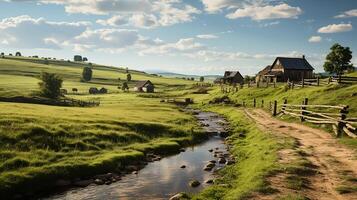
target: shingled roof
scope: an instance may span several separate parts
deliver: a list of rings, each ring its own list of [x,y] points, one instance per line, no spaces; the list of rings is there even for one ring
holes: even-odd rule
[[[274,66],[278,60],[285,69],[306,70],[314,70],[314,69],[305,58],[306,57],[301,58],[297,58],[281,57],[277,57],[272,66]]]
[[[262,70],[258,72],[258,75],[264,75],[270,72],[271,68],[271,65],[266,66],[263,70]]]
[[[153,85],[150,80],[147,80],[143,81],[139,81],[137,82],[135,87],[137,88],[141,88],[148,84],[149,84]]]
[[[225,71],[224,78],[232,78],[236,76],[237,75],[238,75],[242,78],[244,77],[238,72],[240,71]]]

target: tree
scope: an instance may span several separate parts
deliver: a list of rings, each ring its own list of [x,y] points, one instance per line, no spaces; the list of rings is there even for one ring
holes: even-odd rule
[[[87,57],[83,57],[82,61],[84,62],[88,61],[88,58]]]
[[[49,62],[47,58],[44,59],[44,64],[47,65],[49,64]]]
[[[87,82],[91,80],[92,78],[92,69],[89,67],[84,67],[83,69],[82,76],[82,80],[86,81]]]
[[[200,78],[200,82],[204,82],[204,77],[202,75]]]
[[[20,52],[16,52],[15,56],[22,56]]]
[[[126,68],[126,72],[128,75],[129,71],[128,67],[126,67]]]
[[[83,61],[82,58],[82,56],[80,55],[75,55],[74,57],[74,61],[79,62]]]
[[[2,56],[6,55],[5,54],[3,51],[0,55]]]
[[[60,89],[62,86],[63,80],[57,75],[53,73],[42,72],[40,77],[42,82],[39,83],[40,88],[40,92],[42,96],[54,99],[58,98],[60,95],[61,94]]]
[[[132,74],[127,74],[127,81],[130,82],[132,78],[131,75]]]
[[[127,82],[124,82],[122,86],[122,90],[125,91],[129,91],[129,88]]]
[[[349,47],[344,47],[337,43],[330,48],[331,52],[326,56],[326,60],[324,64],[324,70],[327,72],[331,73],[335,73],[339,75],[343,74],[344,71],[353,67],[351,63],[352,55],[352,53]]]
[[[195,80],[194,77],[190,77],[192,78],[189,80],[194,81]]]

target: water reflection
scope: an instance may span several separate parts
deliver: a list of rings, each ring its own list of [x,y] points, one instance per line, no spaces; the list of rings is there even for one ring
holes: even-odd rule
[[[101,199],[111,200],[154,199],[167,199],[177,193],[182,191],[190,193],[196,193],[204,187],[206,186],[205,181],[214,177],[213,176],[212,172],[202,170],[209,160],[217,159],[207,150],[218,147],[221,150],[226,149],[220,137],[216,136],[210,139],[206,142],[196,146],[187,148],[186,151],[176,155],[164,158],[161,160],[156,162],[150,163],[137,174],[131,174],[124,176],[121,181],[108,185],[91,185],[85,188],[74,189],[47,199],[70,199],[103,200]],[[199,187],[195,188],[190,187],[188,184],[193,179],[197,180],[202,183]],[[208,115],[206,116],[198,116],[202,120],[206,120],[204,123],[209,119],[213,119],[217,121],[221,119]],[[220,128],[222,127],[211,120],[209,123],[209,127]],[[182,169],[179,167],[186,164],[186,168]],[[222,167],[219,164],[215,167]],[[209,132],[213,132],[211,129]]]

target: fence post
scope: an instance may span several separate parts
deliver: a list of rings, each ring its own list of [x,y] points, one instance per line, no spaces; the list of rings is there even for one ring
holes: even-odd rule
[[[287,99],[284,99],[284,104],[282,105],[282,109],[280,110],[285,111],[286,105],[288,103]]]
[[[264,100],[262,100],[261,103],[261,107],[264,108]]]
[[[256,98],[254,98],[253,102],[253,106],[255,109],[256,105]]]
[[[302,77],[302,78],[302,87],[303,89],[305,84],[304,77]]]
[[[320,84],[320,79],[321,78],[317,77],[317,86],[321,85]]]
[[[346,125],[346,123],[339,121],[336,124],[336,129],[334,126],[336,136],[338,137],[342,137],[344,134],[343,129]],[[345,120],[347,118],[348,110],[348,106],[344,106],[346,107],[342,107],[344,108],[340,110],[341,115],[339,119],[341,120]]]
[[[272,112],[273,116],[275,116],[277,115],[277,102],[275,99],[273,109],[273,114]]]
[[[332,80],[331,75],[328,80],[328,84],[332,83],[331,82],[331,78]]]
[[[243,107],[245,107],[245,101],[243,101]]]
[[[302,123],[304,121],[305,121],[304,117],[303,117],[306,113],[303,111],[307,109],[306,108],[304,105],[308,105],[308,98],[305,98],[303,102],[302,103],[302,107],[301,108],[302,112],[301,113],[302,117],[300,118]]]

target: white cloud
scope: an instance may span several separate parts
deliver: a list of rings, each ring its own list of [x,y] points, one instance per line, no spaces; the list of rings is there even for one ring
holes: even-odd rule
[[[61,44],[66,41],[82,33],[91,24],[88,22],[56,22],[48,21],[43,18],[38,18],[36,19],[26,15],[21,16],[13,17],[2,19],[0,22],[0,38],[7,38],[1,43],[17,48],[43,48],[56,49],[61,48]]]
[[[334,17],[337,18],[346,18],[353,17],[357,17],[357,9],[353,9],[353,10],[346,11],[343,13],[336,16]]]
[[[201,34],[203,35],[198,35],[195,37],[202,39],[215,39],[220,38],[218,36],[211,34]]]
[[[106,20],[98,20],[96,21],[97,23],[102,25],[105,26],[119,26],[124,25],[128,23],[128,21],[127,17],[120,15],[116,15]]]
[[[310,37],[308,41],[311,43],[318,43],[322,41],[322,37],[320,36],[314,36]]]
[[[133,46],[139,39],[139,35],[136,30],[120,29],[100,29],[94,30],[88,29],[81,34],[77,36],[72,40],[67,43],[67,45],[74,45],[75,49],[81,49],[82,51],[87,50],[103,50],[114,51],[121,50],[127,47]]]
[[[340,23],[342,24],[332,24],[322,27],[317,31],[320,33],[331,33],[346,32],[351,31],[353,29],[352,24],[346,24]]]
[[[151,28],[161,26],[168,26],[179,23],[190,22],[194,19],[194,15],[202,13],[201,11],[194,7],[180,0],[8,0],[13,2],[24,1],[38,2],[40,4],[54,4],[63,5],[67,13],[76,13],[100,15],[114,15],[106,20],[97,20],[97,24],[113,26],[127,25],[127,23],[136,27],[143,28]]]
[[[243,0],[239,1],[233,0],[214,0],[216,1],[208,0],[201,0],[203,4],[206,12],[213,13],[220,12],[224,10],[228,10],[227,18],[232,19],[247,17],[257,21],[261,20],[274,19],[278,19],[297,18],[302,12],[301,8],[291,6],[287,4],[280,0]]]
[[[242,18],[246,17],[250,17],[251,19],[259,21],[260,20],[274,19],[278,19],[297,18],[302,12],[302,10],[298,7],[293,7],[285,3],[282,4],[276,5],[257,6],[255,5],[250,5],[243,8],[239,8],[234,12],[227,15],[226,14],[227,18],[232,19]]]

